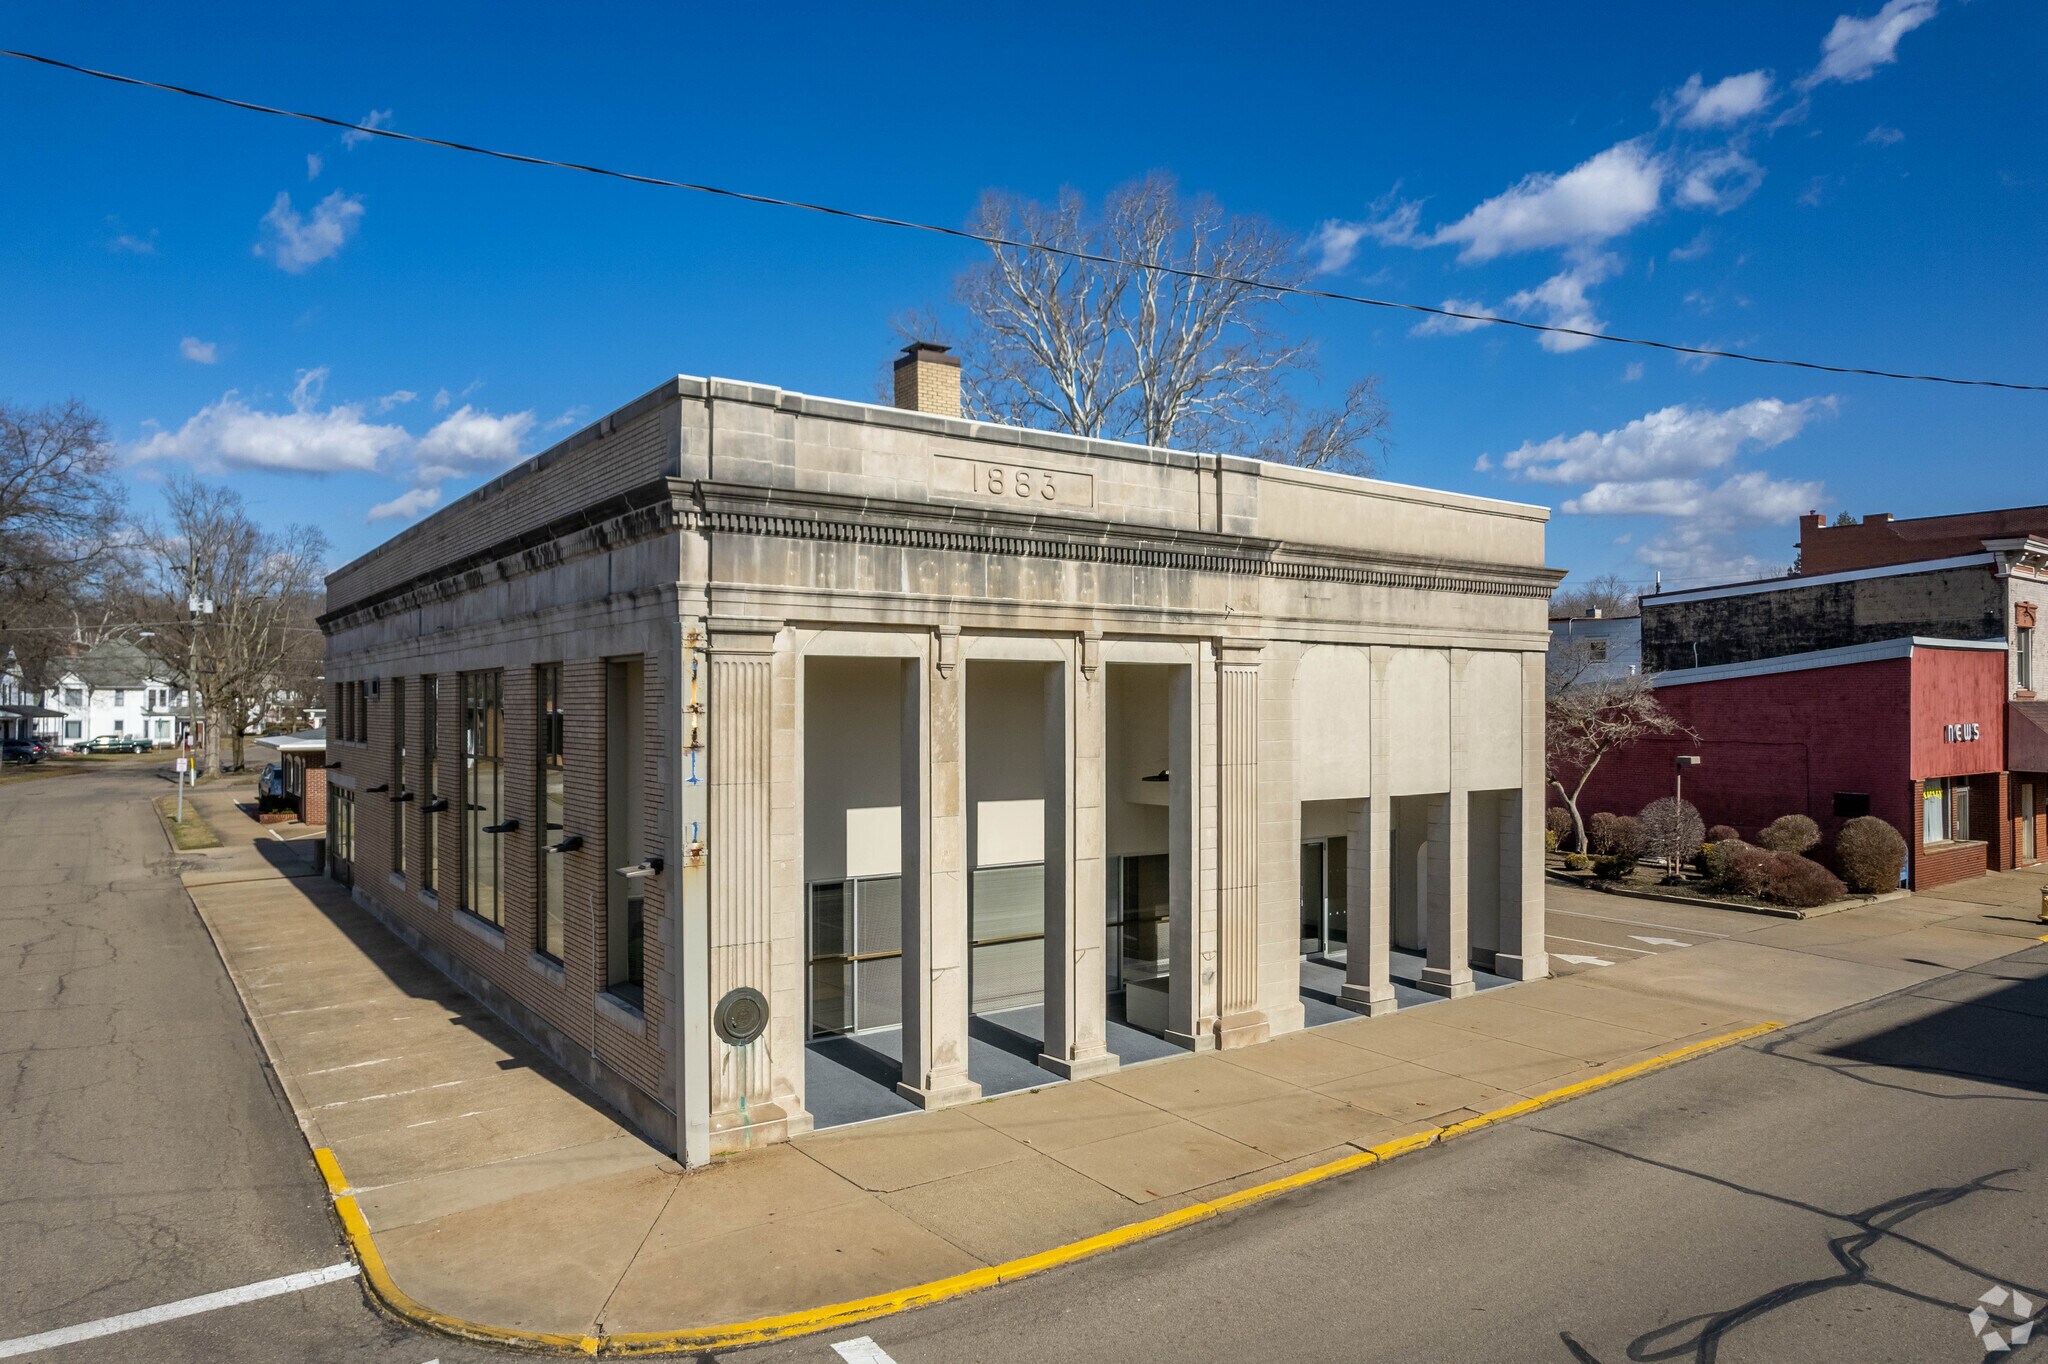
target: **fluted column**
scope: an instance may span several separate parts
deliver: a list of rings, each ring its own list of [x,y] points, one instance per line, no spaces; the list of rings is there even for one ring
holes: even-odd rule
[[[1259,1006],[1258,722],[1260,646],[1231,643],[1221,647],[1218,674],[1218,866],[1220,958],[1218,1046],[1247,1046],[1269,1036],[1269,1022]]]
[[[969,1079],[968,909],[965,798],[965,667],[960,663],[957,631],[928,642],[924,656],[904,664],[902,754],[903,1061],[898,1093],[928,1109],[969,1102],[980,1098],[980,1087]]]
[[[776,636],[771,632],[722,629],[714,621],[710,635],[708,687],[704,689],[706,748],[699,756],[709,789],[706,837],[710,933],[710,1003],[714,1009],[731,991],[749,986],[774,1001],[773,961],[771,804],[774,723],[773,664]],[[806,1124],[786,1076],[778,1076],[778,1067],[802,1067],[802,1056],[775,1056],[772,1026],[754,1041],[732,1046],[714,1030],[709,1034],[712,1143],[719,1150],[780,1140]]]
[[[1517,980],[1539,979],[1548,975],[1545,927],[1543,810],[1545,802],[1544,750],[1545,654],[1532,652],[1521,655],[1522,683],[1521,743],[1523,759],[1520,791],[1502,802],[1500,842],[1502,860],[1500,934],[1496,973]]]
[[[1470,652],[1458,648],[1449,652],[1449,791],[1428,798],[1428,880],[1426,961],[1418,984],[1424,990],[1454,998],[1472,994],[1476,988],[1470,967],[1468,881],[1469,831],[1466,676]]]

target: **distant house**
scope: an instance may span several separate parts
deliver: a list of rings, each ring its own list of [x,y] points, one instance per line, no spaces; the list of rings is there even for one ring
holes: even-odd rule
[[[1549,619],[1550,644],[1549,655],[1552,665],[1566,667],[1580,680],[1601,682],[1642,672],[1642,621],[1639,615],[1605,616],[1599,608],[1592,608],[1583,614],[1554,616]]]
[[[182,675],[128,640],[107,640],[65,660],[58,682],[45,693],[45,705],[56,712],[53,737],[61,743],[74,743],[104,735],[142,736],[159,745],[172,746],[183,737],[187,725],[188,699]]]
[[[62,713],[48,707],[42,690],[27,686],[17,663],[10,655],[0,667],[0,739],[40,738],[47,741],[55,739]]]

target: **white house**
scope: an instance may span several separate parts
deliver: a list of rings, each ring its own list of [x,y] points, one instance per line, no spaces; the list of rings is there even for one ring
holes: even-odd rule
[[[165,747],[177,743],[185,731],[188,699],[182,680],[173,668],[124,639],[100,643],[68,660],[56,685],[45,693],[45,704],[59,713],[53,736],[64,745],[106,735],[142,736]]]

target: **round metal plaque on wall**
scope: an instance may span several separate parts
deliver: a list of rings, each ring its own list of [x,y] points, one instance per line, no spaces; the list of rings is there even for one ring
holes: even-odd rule
[[[728,1044],[737,1046],[752,1042],[765,1030],[769,1013],[767,1001],[760,991],[752,987],[739,987],[726,994],[714,1009],[714,1026],[720,1037]]]

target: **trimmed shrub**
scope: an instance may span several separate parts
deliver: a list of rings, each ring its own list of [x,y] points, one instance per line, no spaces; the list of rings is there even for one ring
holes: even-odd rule
[[[1759,833],[1758,843],[1769,851],[1802,855],[1820,842],[1820,833],[1815,821],[1802,814],[1788,814],[1777,819]]]
[[[1836,859],[1849,886],[1862,893],[1875,894],[1894,890],[1898,887],[1907,852],[1906,842],[1900,833],[1883,820],[1873,816],[1862,816],[1847,821],[1836,839]]]
[[[1705,854],[1706,878],[1713,888],[1722,892],[1756,897],[1761,895],[1765,882],[1765,864],[1771,855],[1739,839],[1725,839],[1709,845]]]
[[[1574,826],[1570,811],[1563,806],[1548,806],[1545,811],[1544,817],[1546,830],[1552,841],[1550,846],[1555,847],[1572,837]]]
[[[1638,821],[1633,817],[1601,812],[1594,815],[1589,825],[1590,851],[1596,856],[1637,858],[1640,854],[1642,838]]]
[[[1691,861],[1700,852],[1704,834],[1703,822],[1696,808],[1676,798],[1666,797],[1650,802],[1636,818],[1642,841],[1639,854],[1664,862],[1673,870]]]
[[[1847,891],[1841,880],[1819,864],[1795,853],[1775,852],[1767,855],[1764,870],[1764,885],[1759,897],[1769,902],[1796,908],[1814,908],[1844,897]]]
[[[1624,855],[1611,855],[1596,858],[1593,863],[1593,872],[1597,878],[1609,880],[1626,880],[1632,876],[1638,864],[1637,860],[1634,856]]]
[[[1712,826],[1706,831],[1705,838],[1708,843],[1715,843],[1730,840],[1740,840],[1740,832],[1733,827],[1723,824],[1717,824]]]
[[[1559,845],[1559,836],[1555,830],[1546,828],[1544,835],[1545,847],[1547,851],[1556,851]]]
[[[1574,851],[1566,854],[1564,860],[1565,869],[1576,871],[1585,871],[1591,869],[1593,865],[1593,860],[1589,854]]]

